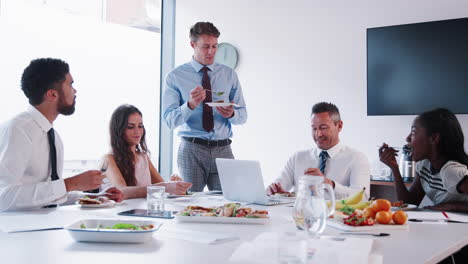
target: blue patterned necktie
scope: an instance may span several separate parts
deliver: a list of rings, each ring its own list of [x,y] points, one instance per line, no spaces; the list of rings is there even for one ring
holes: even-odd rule
[[[326,166],[326,161],[329,157],[328,153],[326,152],[328,151],[323,150],[319,155],[320,159],[319,168],[323,175],[324,174]]]

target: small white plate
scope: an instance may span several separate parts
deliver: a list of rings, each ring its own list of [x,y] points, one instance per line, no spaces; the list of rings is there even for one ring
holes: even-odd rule
[[[401,207],[403,208],[397,207],[391,207],[391,210],[394,211],[402,210],[403,211],[409,211],[414,210],[418,208],[419,207],[413,204],[408,204],[408,206],[406,207]]]
[[[221,102],[219,103],[213,102],[210,102],[206,103],[208,106],[213,107],[222,107],[229,106],[240,107],[240,105],[233,103],[225,102],[221,103]]]
[[[85,219],[76,222],[66,227],[65,228],[76,241],[87,242],[97,242],[120,243],[143,243],[151,239],[154,231],[158,230],[162,223],[152,221],[132,220],[120,220],[98,219]],[[139,226],[152,224],[154,227],[148,230],[140,230],[108,229],[98,228],[99,226],[110,227],[118,223],[126,223]],[[87,228],[81,228],[82,225]]]
[[[83,208],[100,208],[111,207],[117,204],[114,200],[109,200],[109,201],[104,203],[98,204],[80,204],[78,200],[77,203],[77,204],[81,206]]]

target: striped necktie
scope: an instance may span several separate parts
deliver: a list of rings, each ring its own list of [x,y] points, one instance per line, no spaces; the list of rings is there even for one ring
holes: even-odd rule
[[[320,159],[319,168],[323,175],[324,173],[325,175],[326,161],[329,157],[329,153],[328,155],[327,151],[323,150],[319,155]]]
[[[205,66],[202,69],[203,74],[202,83],[203,88],[207,90],[206,93],[206,97],[203,103],[202,123],[205,131],[209,132],[213,129],[214,125],[213,116],[213,109],[205,103],[210,102],[212,102],[212,96],[211,89],[212,91],[210,80],[208,74],[208,72],[209,68]]]

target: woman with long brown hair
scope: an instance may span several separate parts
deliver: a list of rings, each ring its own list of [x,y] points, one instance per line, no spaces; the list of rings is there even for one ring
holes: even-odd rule
[[[152,163],[148,156],[149,152],[147,147],[145,138],[146,134],[142,119],[142,114],[135,106],[126,104],[120,106],[113,112],[110,123],[110,139],[112,152],[104,157],[104,163],[108,163],[106,174],[111,184],[123,191],[125,199],[138,198],[142,198],[146,197],[146,187],[149,185],[158,185],[166,187],[166,192],[173,194],[185,194],[187,190],[191,187],[191,183],[181,182],[181,177],[175,176],[171,177],[171,182],[165,182]]]

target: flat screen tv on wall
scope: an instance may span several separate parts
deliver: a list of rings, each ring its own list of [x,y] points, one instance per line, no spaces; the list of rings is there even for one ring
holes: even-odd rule
[[[368,115],[414,115],[438,107],[444,107],[458,114],[468,114],[468,18],[446,20],[367,29],[367,111]]]

